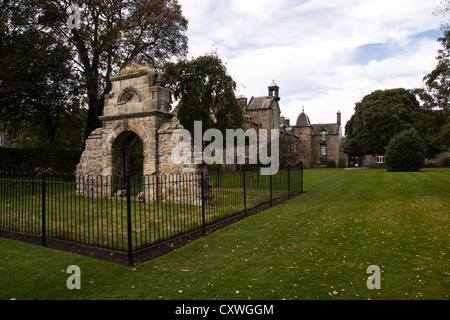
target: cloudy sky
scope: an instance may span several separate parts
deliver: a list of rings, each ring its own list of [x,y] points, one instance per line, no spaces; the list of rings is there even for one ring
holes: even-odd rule
[[[312,123],[336,122],[336,111],[341,110],[344,125],[354,113],[354,104],[370,93],[378,89],[423,87],[423,75],[433,70],[436,64],[435,57],[440,46],[436,39],[442,36],[441,25],[446,19],[432,14],[440,4],[439,0],[225,0],[179,0],[184,14],[189,20],[189,56],[193,57],[215,51],[226,64],[228,71],[238,84],[238,94],[249,97],[267,95],[267,87],[274,79],[280,88],[282,114],[295,122],[303,106]]]

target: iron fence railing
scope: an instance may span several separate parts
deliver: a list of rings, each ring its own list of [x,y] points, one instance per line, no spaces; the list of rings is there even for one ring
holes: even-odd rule
[[[40,237],[44,246],[47,239],[59,240],[127,253],[130,265],[135,253],[193,232],[205,232],[207,227],[248,211],[261,205],[272,204],[276,199],[288,198],[303,192],[303,168],[279,170],[277,174],[272,176],[261,176],[258,171],[214,172],[178,175],[129,176],[125,177],[79,176],[64,175],[56,176],[37,175],[17,172],[0,172],[0,230]]]

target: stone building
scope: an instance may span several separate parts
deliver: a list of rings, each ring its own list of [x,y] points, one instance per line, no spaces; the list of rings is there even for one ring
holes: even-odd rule
[[[251,127],[261,129],[280,129],[280,164],[283,166],[293,166],[297,165],[301,162],[305,167],[327,167],[333,160],[336,166],[343,155],[341,151],[342,137],[341,114],[338,110],[336,123],[327,123],[311,124],[309,117],[305,113],[303,109],[294,126],[290,124],[290,120],[281,115],[279,102],[281,99],[279,95],[279,88],[274,81],[268,86],[268,96],[252,97],[248,103],[245,97],[239,97],[246,119],[247,128]]]
[[[289,120],[281,115],[281,111],[279,103],[281,99],[279,95],[279,86],[273,81],[268,87],[268,94],[265,96],[251,97],[250,101],[245,97],[239,97],[238,99],[243,110],[245,121],[245,129],[249,129],[251,128],[256,130],[265,129],[269,130],[268,133],[268,141],[270,141],[270,129],[276,129],[280,130],[280,152],[279,157],[281,167],[291,166],[296,166],[298,163],[298,157],[294,155],[298,154],[300,138],[294,131]]]
[[[279,92],[279,88],[274,81],[268,88],[268,96],[252,97],[247,105],[244,110],[245,114],[250,117],[253,121],[260,125],[260,128],[267,129],[280,129],[280,107],[278,102],[280,101]]]
[[[302,144],[300,159],[306,167],[327,167],[332,160],[337,167],[342,156],[341,149],[343,134],[342,136],[341,114],[338,110],[337,114],[336,123],[327,123],[311,124],[309,118],[303,110],[299,116],[293,131],[300,135]]]

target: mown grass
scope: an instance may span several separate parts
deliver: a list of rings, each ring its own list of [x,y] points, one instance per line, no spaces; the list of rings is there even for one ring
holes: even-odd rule
[[[132,268],[8,240],[0,239],[0,299],[208,299],[437,299],[448,300],[450,291],[448,263],[449,236],[448,229],[450,170],[428,169],[413,173],[392,173],[381,170],[353,170],[326,169],[305,171],[305,188],[306,194],[209,235],[169,254]],[[64,272],[71,265],[78,265],[81,270],[82,290],[68,290],[65,283],[69,275]],[[382,268],[381,290],[369,290],[366,285],[368,268],[372,264]]]

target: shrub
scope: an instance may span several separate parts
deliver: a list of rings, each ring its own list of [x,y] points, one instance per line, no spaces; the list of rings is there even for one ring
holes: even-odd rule
[[[414,129],[410,129],[401,132],[390,140],[386,153],[386,163],[388,171],[419,171],[425,164],[424,148],[420,141],[420,138]]]
[[[81,156],[81,151],[71,151],[61,150],[54,148],[28,148],[30,149],[10,148],[0,147],[0,171],[12,171],[33,172],[37,168],[52,168],[55,172],[66,173],[73,173],[75,170]]]
[[[370,163],[372,164],[368,164],[368,167],[372,169],[386,169],[387,167],[386,163]]]
[[[441,161],[442,168],[443,167],[450,167],[450,157],[446,157],[447,158],[443,158]]]
[[[335,160],[328,160],[327,163],[327,167],[330,168],[336,168],[336,164]]]

